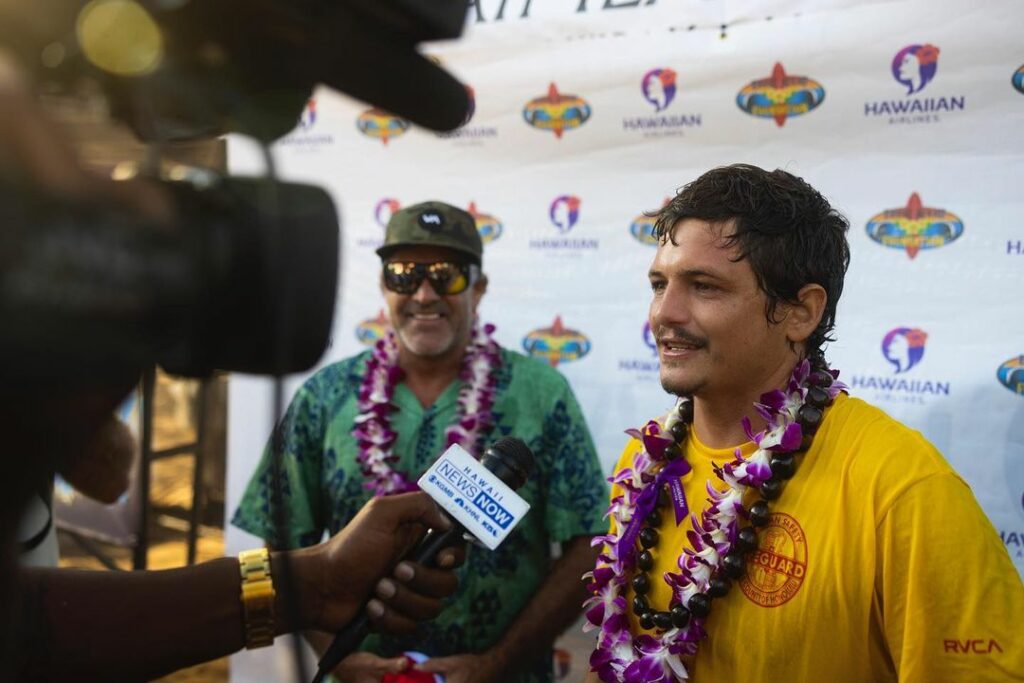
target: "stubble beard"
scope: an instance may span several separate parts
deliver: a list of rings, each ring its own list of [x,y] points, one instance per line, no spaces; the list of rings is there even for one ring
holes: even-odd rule
[[[682,396],[692,397],[703,387],[703,383],[697,382],[674,381],[666,378],[661,380],[661,384],[664,390],[669,393],[678,397],[684,397]]]
[[[443,338],[439,335],[430,335],[425,338],[421,335],[411,332],[407,327],[412,325],[411,320],[395,330],[400,345],[405,351],[414,356],[425,359],[443,359],[454,353],[462,353],[470,342],[471,332],[471,318],[467,317],[461,325],[448,327]]]
[[[400,343],[410,354],[423,358],[438,358],[447,355],[457,342],[457,334],[453,331],[449,333],[443,342],[436,342],[432,339],[423,339],[422,335],[412,334],[401,328],[397,333]]]
[[[700,379],[683,377],[681,378],[673,377],[663,371],[660,377],[660,381],[661,385],[665,391],[678,397],[687,396],[692,397],[704,387],[705,381]]]

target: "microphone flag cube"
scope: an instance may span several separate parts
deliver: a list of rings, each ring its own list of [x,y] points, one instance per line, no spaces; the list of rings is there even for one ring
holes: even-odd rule
[[[494,550],[528,512],[530,505],[505,483],[457,444],[452,444],[423,475],[418,482],[419,487],[429,495],[470,533],[490,550]]]

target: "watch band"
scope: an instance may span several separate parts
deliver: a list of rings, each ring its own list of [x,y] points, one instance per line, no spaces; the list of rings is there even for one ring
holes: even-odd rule
[[[245,646],[248,650],[272,645],[274,638],[274,604],[275,594],[271,572],[269,551],[265,548],[240,552],[238,557],[241,580],[241,599],[243,607],[244,631]]]

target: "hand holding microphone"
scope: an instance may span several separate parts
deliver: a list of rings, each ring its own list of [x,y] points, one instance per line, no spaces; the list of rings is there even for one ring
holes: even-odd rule
[[[419,486],[447,512],[446,523],[433,526],[407,557],[426,571],[444,549],[461,542],[463,534],[467,532],[493,551],[525,515],[530,506],[513,491],[526,481],[534,465],[534,455],[520,439],[503,438],[488,448],[478,462],[457,445],[449,448],[419,480]],[[349,654],[354,651],[369,632],[370,614],[365,607],[358,617],[341,630],[321,659],[314,683],[321,681]],[[362,512],[353,521],[357,521]]]
[[[432,618],[441,611],[441,600],[457,589],[457,579],[452,570],[464,561],[465,549],[451,548],[440,557],[439,568],[416,566],[398,562],[429,528],[447,528],[451,524],[427,494],[418,492],[373,499],[337,534],[325,543],[288,553],[300,603],[299,615],[304,623],[293,626],[280,624],[278,632],[309,628],[334,633],[361,614],[374,589],[381,595],[381,584],[390,583],[395,592],[386,601],[374,600],[380,609],[374,611],[372,621],[378,629],[395,633],[412,633],[418,622]],[[282,608],[275,611],[282,616],[288,613]],[[397,578],[379,580],[388,574]]]

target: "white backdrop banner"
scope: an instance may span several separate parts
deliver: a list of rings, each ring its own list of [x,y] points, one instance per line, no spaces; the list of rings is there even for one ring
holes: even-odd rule
[[[440,136],[335,93],[318,91],[294,132],[274,146],[282,176],[327,186],[338,203],[344,229],[343,274],[333,340],[324,364],[357,352],[380,336],[384,324],[376,249],[391,211],[427,199],[440,199],[471,210],[485,242],[484,266],[492,282],[481,307],[483,319],[496,323],[500,344],[549,359],[569,379],[581,402],[605,466],[610,469],[625,442],[624,432],[672,405],[658,383],[658,362],[646,322],[649,292],[645,274],[654,253],[646,211],[657,209],[676,189],[712,167],[740,161],[787,170],[807,179],[849,217],[852,261],[838,315],[838,339],[827,354],[856,394],[927,435],[968,482],[1024,573],[1024,197],[1024,52],[1019,37],[1024,5],[1014,0],[973,4],[947,1],[713,2],[690,0],[479,0],[471,2],[466,39],[429,50],[473,89],[473,117],[456,132]],[[236,376],[231,384],[228,505],[232,513],[271,429],[266,381]],[[228,156],[233,172],[259,172],[263,163],[252,144],[232,139]],[[232,528],[227,534],[230,553],[259,542]],[[247,681],[246,664],[238,657],[232,678]],[[266,670],[252,665],[252,680],[266,680]]]

